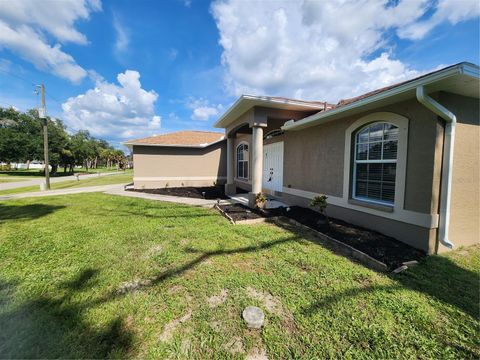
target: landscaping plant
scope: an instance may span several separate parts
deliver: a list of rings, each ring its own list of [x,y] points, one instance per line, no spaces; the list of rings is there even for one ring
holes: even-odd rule
[[[310,206],[315,209],[316,209],[320,212],[321,216],[318,222],[319,225],[327,225],[329,224],[329,220],[326,211],[328,204],[327,200],[328,198],[326,195],[322,194],[321,195],[315,196],[310,203]]]
[[[263,209],[267,200],[266,196],[262,193],[260,192],[256,194],[255,202],[255,206],[260,209]]]

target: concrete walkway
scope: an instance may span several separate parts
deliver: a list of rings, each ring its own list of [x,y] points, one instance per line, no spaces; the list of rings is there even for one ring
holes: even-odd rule
[[[288,205],[278,200],[271,198],[270,199],[267,195],[267,201],[265,205],[266,210],[267,209],[273,209],[281,207],[288,207]],[[248,206],[248,194],[243,193],[241,194],[237,194],[230,196],[230,199],[235,203],[239,203],[243,205]]]
[[[140,192],[127,191],[123,188],[112,189],[104,192],[107,194],[145,199],[159,201],[170,202],[188,205],[204,207],[213,207],[217,202],[217,200],[210,200],[194,198],[172,196],[146,193]],[[232,200],[220,200],[220,204],[225,204],[232,203]]]
[[[124,189],[126,184],[110,184],[112,185],[107,185],[83,187],[78,188],[64,189],[46,191],[30,192],[0,196],[0,201],[26,198],[33,197],[37,197],[56,196],[82,193],[101,192],[106,194],[144,199],[158,201],[170,202],[194,206],[207,207],[213,207],[217,202],[217,200],[210,200],[194,198],[181,197],[151,194],[139,192],[127,191]],[[220,204],[227,204],[237,202],[232,200],[220,200]]]
[[[32,192],[21,193],[17,194],[7,195],[0,196],[0,201],[4,200],[23,199],[21,198],[37,197],[54,196],[74,194],[81,193],[100,192],[104,192],[116,190],[123,190],[124,184],[113,184],[107,185],[84,187],[44,191]]]
[[[42,176],[42,178],[36,178],[31,180],[27,180],[14,182],[0,183],[0,190],[6,190],[19,188],[33,186],[38,185],[39,187],[42,182],[43,184],[45,180]],[[90,178],[122,174],[126,173],[122,171],[115,171],[117,172],[112,172],[96,174],[79,175],[80,181],[86,179]],[[57,177],[50,178],[50,183],[55,183],[67,181],[72,180],[77,180],[77,178],[74,174],[69,176]]]

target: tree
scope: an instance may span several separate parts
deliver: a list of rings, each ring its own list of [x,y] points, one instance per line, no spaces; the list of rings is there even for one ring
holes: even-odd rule
[[[115,162],[119,167],[124,157],[123,152],[119,152],[109,145],[107,141],[92,137],[88,131],[81,130],[71,136],[67,133],[64,123],[60,120],[47,117],[47,125],[49,136],[49,157],[52,168],[52,175],[56,173],[59,166],[63,166],[66,173],[67,167],[72,171],[75,165],[85,166],[86,170],[97,167],[102,160],[111,166]],[[0,162],[10,163],[15,162],[26,162],[27,166],[33,160],[40,160],[44,158],[43,149],[43,129],[42,124],[43,120],[39,118],[37,110],[30,110],[25,113],[20,112],[12,108],[0,108]]]

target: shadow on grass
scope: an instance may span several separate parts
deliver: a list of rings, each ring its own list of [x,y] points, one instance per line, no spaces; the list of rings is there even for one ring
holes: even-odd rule
[[[459,266],[447,257],[443,256],[430,256],[418,266],[397,275],[391,275],[391,278],[404,286],[413,290],[427,294],[442,302],[447,303],[470,315],[476,319],[480,317],[480,277],[478,273]]]
[[[59,205],[33,204],[23,205],[19,206],[15,205],[0,204],[0,223],[1,223],[7,220],[31,220],[36,219],[49,214],[55,211],[65,208],[65,206]]]
[[[417,266],[410,268],[405,272],[395,275],[388,275],[399,284],[398,288],[407,288],[424,293],[442,302],[449,304],[470,315],[478,319],[480,312],[480,278],[479,274],[459,266],[447,257],[434,255],[426,258]],[[312,234],[306,231],[287,224],[281,224],[280,226],[291,233],[310,241],[321,245],[334,252],[338,255],[343,256],[354,262],[358,262],[346,255],[337,251],[335,247],[323,242]],[[345,293],[336,295],[339,299],[343,297],[350,297],[358,295],[363,292],[376,290],[372,288],[356,289],[349,290]],[[305,309],[305,313],[310,313],[323,306],[327,303],[336,302],[335,298],[327,300],[323,299],[312,305],[309,309]],[[361,266],[366,266],[360,263]]]
[[[83,270],[70,280],[59,284],[59,292],[62,296],[52,298],[41,296],[24,302],[17,305],[13,303],[15,285],[0,282],[0,342],[0,358],[51,358],[55,357],[70,358],[89,358],[126,357],[131,354],[133,335],[121,317],[117,317],[101,329],[94,328],[85,321],[84,315],[91,308],[127,295],[129,291],[122,292],[117,290],[108,293],[96,299],[79,302],[73,296],[86,289],[95,285],[98,270],[89,268]],[[234,249],[221,249],[210,251],[202,251],[187,247],[186,253],[200,254],[192,260],[180,266],[161,272],[144,282],[133,290],[145,290],[169,279],[180,275],[212,257],[254,252],[266,250],[279,245],[294,241],[303,241],[300,237],[293,236],[286,238]],[[2,308],[9,310],[2,312]]]
[[[192,206],[184,205],[185,211],[180,211],[174,208],[173,204],[168,206],[164,206],[159,203],[158,206],[148,206],[136,207],[131,210],[127,210],[120,208],[115,208],[115,216],[121,217],[125,217],[132,219],[136,217],[156,219],[185,218],[195,218],[218,217],[218,214],[211,212],[206,212],[201,208],[192,208]],[[112,212],[101,210],[92,210],[91,214],[97,216],[110,216]]]
[[[13,302],[16,284],[0,282],[0,358],[103,358],[112,356],[125,357],[132,345],[133,333],[126,327],[125,323],[121,317],[117,317],[101,328],[93,327],[84,320],[84,313],[86,309],[83,303],[76,303],[71,297],[90,284],[97,271],[92,269],[86,269],[79,273],[76,278],[61,285],[65,295],[53,298],[42,296],[17,304]]]
[[[205,252],[191,248],[186,249],[186,253],[201,254],[194,259],[180,266],[163,271],[149,278],[134,284],[130,284],[124,288],[119,288],[102,297],[91,302],[90,306],[99,304],[110,301],[134,291],[141,291],[157,285],[171,278],[179,276],[191,269],[213,257],[230,255],[254,252],[266,250],[275,246],[294,241],[301,241],[304,239],[294,236],[286,238],[262,243],[256,245],[233,249],[221,249]]]

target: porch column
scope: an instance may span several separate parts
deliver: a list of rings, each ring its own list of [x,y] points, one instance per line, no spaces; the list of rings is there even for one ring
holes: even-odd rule
[[[252,190],[249,194],[249,206],[253,208],[255,205],[255,198],[256,194],[262,191],[263,159],[263,128],[259,126],[252,126],[252,162],[251,166]]]
[[[225,194],[228,195],[234,195],[236,192],[236,187],[234,183],[234,139],[229,137],[227,137],[227,182],[225,185]]]

